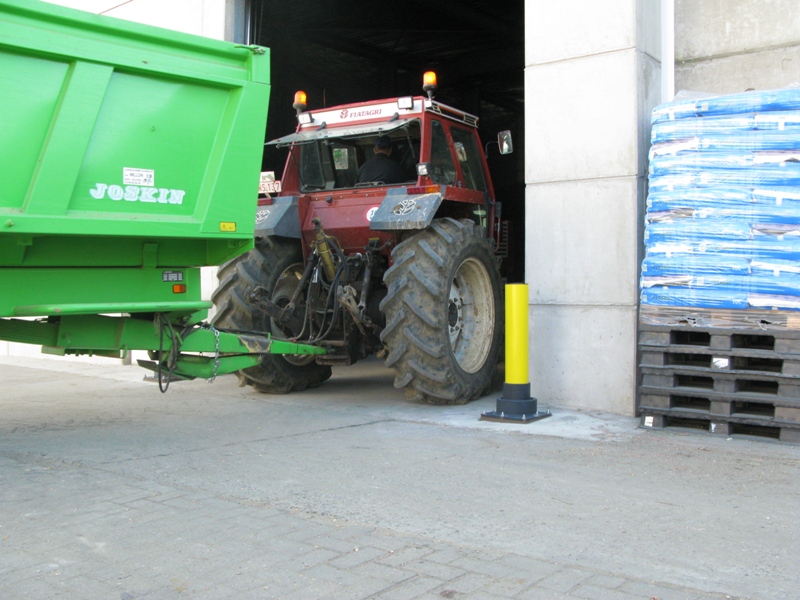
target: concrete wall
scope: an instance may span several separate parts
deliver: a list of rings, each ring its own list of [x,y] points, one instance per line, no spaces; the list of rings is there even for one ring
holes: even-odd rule
[[[544,406],[556,405],[631,414],[635,412],[637,368],[636,339],[638,296],[637,282],[642,250],[641,237],[650,111],[659,101],[659,3],[646,0],[567,0],[557,3],[546,0],[526,0],[526,222],[529,241],[526,250],[526,280],[530,287],[530,368],[532,392]]]
[[[689,90],[728,93],[740,92],[749,89],[766,89],[779,88],[800,80],[800,4],[795,0],[677,0],[675,14],[676,90]]]

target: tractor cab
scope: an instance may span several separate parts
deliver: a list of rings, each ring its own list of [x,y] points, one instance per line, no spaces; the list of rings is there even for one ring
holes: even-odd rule
[[[471,219],[491,233],[495,212],[495,196],[477,129],[478,117],[432,100],[432,93],[436,86],[434,73],[428,72],[424,88],[430,95],[379,100],[308,111],[306,93],[297,92],[293,106],[297,110],[298,126],[295,132],[272,141],[267,144],[289,149],[279,196],[261,203],[266,205],[296,202],[299,206],[298,222],[307,246],[313,242],[313,219],[318,218],[327,231],[345,243],[345,251],[361,251],[372,238],[392,245],[398,243],[394,232],[425,228],[437,214]],[[380,155],[380,160],[393,162],[391,181],[367,176],[370,161]],[[276,233],[274,218],[260,218],[259,225],[268,234]],[[376,147],[376,143],[390,144],[387,153]],[[503,147],[510,151],[510,135],[504,131],[506,142]]]

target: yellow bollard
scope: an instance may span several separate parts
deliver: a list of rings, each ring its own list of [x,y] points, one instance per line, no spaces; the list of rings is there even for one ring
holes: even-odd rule
[[[510,284],[505,286],[505,313],[506,317],[505,360],[506,371],[505,376],[506,383],[515,384],[529,384],[528,369],[528,338],[529,334],[528,313],[528,284]]]
[[[529,333],[528,312],[529,308],[527,284],[507,284],[505,288],[505,313],[506,317],[505,334],[505,355],[506,377],[503,389],[503,396],[497,400],[496,411],[483,413],[480,420],[507,422],[526,423],[552,416],[549,411],[540,413],[537,408],[538,400],[530,397],[530,387],[528,367],[528,345]]]

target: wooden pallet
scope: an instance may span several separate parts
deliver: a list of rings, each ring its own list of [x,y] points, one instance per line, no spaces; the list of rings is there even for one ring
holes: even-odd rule
[[[675,428],[701,430],[711,434],[728,436],[743,435],[774,439],[784,442],[793,443],[800,443],[800,428],[797,424],[791,425],[782,424],[771,420],[759,420],[744,418],[722,418],[691,411],[672,411],[666,412],[642,409],[640,426],[649,429],[658,429]]]
[[[680,307],[641,305],[639,311],[639,316],[641,325],[664,326],[678,326],[738,329],[769,330],[800,330],[800,311],[749,309],[745,310]]]
[[[765,328],[703,327],[695,325],[654,325],[640,322],[639,335],[640,372],[639,404],[643,427],[659,428],[676,426],[697,428],[726,435],[744,433],[800,443],[800,330],[785,327]]]

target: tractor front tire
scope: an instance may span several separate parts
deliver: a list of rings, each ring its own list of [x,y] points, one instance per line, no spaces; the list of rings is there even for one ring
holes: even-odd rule
[[[211,296],[217,311],[212,321],[213,325],[220,329],[243,332],[271,333],[275,338],[288,338],[294,333],[278,326],[270,317],[246,300],[258,286],[270,291],[270,300],[281,306],[287,305],[304,271],[303,257],[299,241],[276,237],[256,238],[255,248],[224,264],[218,270],[219,286]],[[331,376],[331,367],[316,364],[314,355],[290,355],[264,354],[261,364],[237,372],[241,385],[249,385],[261,393],[282,394],[318,387]]]
[[[438,404],[464,404],[488,392],[492,383],[502,344],[503,311],[499,271],[489,240],[471,220],[435,219],[428,228],[403,241],[392,251],[393,265],[383,277],[389,291],[381,304],[387,324],[380,336],[388,351],[386,365],[396,370],[395,388],[405,388],[407,398]]]

